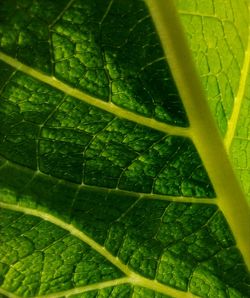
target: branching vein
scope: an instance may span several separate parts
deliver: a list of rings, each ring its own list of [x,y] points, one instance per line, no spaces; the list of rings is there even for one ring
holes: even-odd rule
[[[175,7],[174,1],[160,1],[148,0],[147,2],[161,40],[166,55],[185,108],[190,122],[193,141],[198,151],[205,166],[218,198],[218,204],[228,222],[233,233],[237,244],[242,254],[249,269],[250,267],[250,253],[249,255],[250,239],[249,229],[250,223],[250,217],[248,205],[243,192],[233,170],[210,110],[195,66]]]
[[[34,216],[39,217],[56,225],[60,227],[65,230],[69,231],[71,234],[87,244],[93,249],[103,256],[111,263],[123,272],[129,279],[130,283],[139,286],[145,287],[158,292],[178,298],[186,298],[197,297],[189,292],[184,292],[170,287],[166,285],[162,284],[155,280],[151,280],[147,278],[145,278],[134,272],[129,268],[129,266],[121,262],[118,257],[113,256],[107,249],[99,244],[83,232],[79,230],[71,224],[69,224],[58,218],[52,215],[39,210],[29,208],[18,205],[16,205],[0,202],[0,207],[7,209],[22,212]],[[12,298],[16,298],[15,294]]]

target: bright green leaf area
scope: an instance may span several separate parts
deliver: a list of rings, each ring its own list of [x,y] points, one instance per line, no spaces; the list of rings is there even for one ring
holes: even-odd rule
[[[160,42],[162,38],[155,28],[150,11],[143,0],[73,0],[69,1],[3,0],[0,6],[0,297],[20,298],[25,297],[117,298],[222,297],[242,298],[250,296],[250,278],[244,254],[231,227],[231,220],[223,209],[216,191],[211,174],[206,167],[192,130],[192,119],[188,119],[175,77],[175,69],[170,69],[170,57],[166,56]],[[234,167],[238,170],[245,190],[249,194],[249,160],[248,147],[249,82],[245,85],[249,55],[245,53],[247,46],[249,16],[246,3],[242,1],[224,1],[214,0],[211,5],[205,1],[175,1],[187,35],[212,112],[230,150]],[[214,137],[204,133],[204,139]]]
[[[250,203],[250,189],[249,180],[250,176],[249,167],[249,138],[248,134],[249,126],[249,102],[250,92],[248,74],[249,70],[250,52],[249,21],[250,16],[248,7],[249,5],[248,1],[223,1],[223,5],[221,1],[193,1],[178,0],[176,3],[189,43],[191,49],[206,93],[211,110],[222,134],[225,135],[225,144],[230,154],[232,162],[240,180],[240,181]]]
[[[250,167],[249,163],[250,157],[250,117],[249,119],[250,111],[250,78],[248,75],[248,79],[246,85],[246,90],[244,96],[244,100],[240,112],[239,120],[237,125],[235,134],[231,145],[230,152],[231,157],[235,168],[242,183],[243,188],[247,196],[249,202],[250,204],[250,187],[249,183],[250,179]]]
[[[223,135],[227,132],[228,125],[227,124],[232,114],[236,97],[238,92],[245,55],[248,44],[248,36],[249,18],[248,1],[216,1],[176,0],[176,5],[194,57],[208,100],[212,112]]]

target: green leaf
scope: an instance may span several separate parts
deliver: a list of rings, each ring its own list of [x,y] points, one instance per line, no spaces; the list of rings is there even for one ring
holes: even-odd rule
[[[207,99],[218,126],[221,132],[224,136],[224,141],[226,149],[230,153],[231,159],[247,196],[248,202],[250,202],[249,175],[249,162],[248,135],[249,93],[249,69],[250,53],[249,24],[249,11],[244,1],[233,2],[227,1],[222,7],[220,3],[211,3],[204,7],[202,2],[199,2],[198,7],[187,6],[185,1],[179,0],[177,5],[189,42],[201,79],[203,86],[206,91]]]
[[[235,174],[239,174],[245,193],[249,195],[248,121],[249,99],[249,13],[247,1],[214,1],[211,5],[205,1],[172,1],[79,0],[63,1],[3,0],[0,9],[0,294],[4,297],[72,297],[76,298],[109,297],[157,298],[174,297],[246,297],[250,296],[249,255],[250,244],[249,233],[250,216],[246,198]]]
[[[235,169],[242,184],[243,189],[246,194],[249,204],[250,202],[250,192],[249,179],[250,175],[249,158],[250,153],[249,148],[249,127],[250,125],[249,120],[250,98],[250,78],[248,74],[245,90],[245,94],[242,97],[243,101],[241,105],[242,105],[238,112],[238,121],[235,126],[235,132],[232,137],[230,145],[228,148],[230,150],[230,154]]]

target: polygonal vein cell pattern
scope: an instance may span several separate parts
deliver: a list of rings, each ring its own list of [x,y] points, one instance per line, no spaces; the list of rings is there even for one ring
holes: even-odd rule
[[[101,232],[106,239],[103,244],[112,254],[116,256],[132,270],[150,279],[155,279],[160,282],[175,288],[194,293],[203,297],[220,295],[225,296],[229,291],[242,298],[241,293],[249,296],[249,277],[240,254],[225,220],[220,211],[214,206],[195,204],[173,203],[155,200],[141,200],[126,212],[121,214],[121,205],[125,204],[126,197],[119,198],[107,195],[105,200],[99,192],[100,200],[88,200],[86,193],[81,193],[73,208],[71,218],[73,225],[89,234],[90,228],[94,233],[98,228],[98,221],[106,216],[106,230]],[[1,214],[3,219],[2,263],[8,266],[12,264],[11,269],[5,268],[3,287],[10,290],[8,280],[29,280],[29,274],[23,270],[35,270],[44,272],[40,277],[44,284],[38,290],[48,293],[72,287],[72,274],[75,283],[82,282],[89,284],[97,282],[96,276],[100,277],[100,281],[107,280],[121,276],[105,263],[102,257],[95,259],[84,244],[63,230],[35,217],[15,212],[3,210]],[[102,203],[100,208],[96,210],[94,218],[86,217],[90,210]],[[19,269],[24,274],[12,276],[14,268]],[[39,255],[45,255],[42,259],[43,269],[39,268]],[[104,266],[106,275],[100,271],[102,267],[98,267],[99,262]],[[37,266],[28,266],[29,262],[35,261]],[[113,208],[109,213],[105,212],[111,204]],[[91,267],[91,277],[88,276],[89,272],[85,269]],[[90,237],[96,238],[98,233]],[[71,271],[76,267],[74,275]],[[59,286],[55,280],[61,281]],[[33,291],[36,291],[34,279],[34,286]],[[52,268],[52,263],[57,268]]]
[[[46,0],[37,2],[28,0],[22,1],[1,1],[0,16],[1,21],[0,28],[0,48],[7,53],[28,64],[49,73],[52,71],[52,67],[50,51],[49,26],[61,11],[62,7],[66,5],[67,0],[55,1]]]
[[[121,285],[113,287],[108,287],[104,289],[97,290],[69,296],[67,297],[74,298],[118,298],[116,297],[123,298],[128,298],[126,297],[135,298],[171,298],[170,296],[159,293],[156,292],[142,287],[129,285],[130,284],[124,284],[126,285]]]
[[[200,76],[208,98],[208,101],[215,119],[223,136],[227,130],[227,123],[231,116],[234,105],[234,101],[240,85],[241,71],[243,67],[245,53],[248,43],[248,32],[249,14],[247,5],[247,1],[208,1],[210,2],[192,0],[188,2],[184,0],[177,0],[177,7],[180,13],[180,17],[186,33]]]
[[[240,111],[239,119],[236,128],[235,134],[232,141],[230,148],[230,154],[232,161],[240,179],[242,187],[245,192],[247,196],[248,201],[250,204],[250,183],[249,185],[250,177],[250,166],[249,162],[250,158],[250,121],[249,117],[250,111],[250,76],[248,75],[245,92],[244,99]]]
[[[222,215],[215,206],[210,206],[195,204],[174,203],[159,201],[140,200],[136,206],[110,228],[105,246],[123,261],[131,266],[134,270],[147,277],[153,278],[167,285],[205,297],[209,295],[215,297],[221,293],[225,295],[229,289],[240,293],[243,287],[246,294],[248,290],[246,284],[250,283],[248,273],[244,269],[243,261],[235,245],[234,240]],[[235,266],[235,274],[230,270]]]
[[[225,218],[215,205],[170,202],[162,196],[160,201],[155,197],[160,195],[206,198],[215,196],[212,186],[195,147],[190,139],[166,134],[118,117],[67,95],[0,62],[1,77],[0,88],[0,201],[24,207],[27,213],[31,210],[42,218],[0,208],[0,287],[21,297],[35,297],[118,279],[125,275],[108,261],[111,255],[138,275],[168,286],[203,297],[249,297],[250,279],[243,260]],[[0,3],[0,47],[2,51],[33,68],[59,80],[98,99],[159,121],[180,126],[188,126],[187,118],[149,13],[143,1],[105,0],[45,1],[27,0],[13,0]],[[237,93],[247,35],[243,28],[248,21],[244,2],[229,1],[226,9],[216,2],[186,1],[177,2],[211,106],[223,135],[227,128],[227,122],[232,112],[233,100]],[[129,297],[136,298],[169,298],[153,290],[130,284],[129,283],[66,296],[77,298]],[[57,223],[70,224],[71,229],[102,246],[106,259],[81,240],[60,227],[49,222],[47,218],[54,218]],[[241,170],[246,168],[244,160],[239,161]],[[240,17],[236,10],[245,12]],[[144,197],[143,193],[155,195]]]
[[[2,279],[1,280],[1,287],[7,291],[21,296],[32,297],[70,289],[72,288],[114,279],[124,275],[104,258],[87,245],[64,230],[46,221],[40,219],[36,217],[4,209],[0,209],[1,224],[0,237],[0,262]]]
[[[120,118],[68,96],[24,74],[18,72],[5,82],[1,95],[0,108],[1,106],[0,155],[11,161],[37,171],[78,184],[82,184],[147,193],[154,193],[180,196],[213,197],[214,193],[206,172],[192,142],[186,138],[166,135],[160,132]]]
[[[161,47],[159,39],[144,1],[139,0],[133,1],[128,4],[121,0],[114,0],[110,6],[110,0],[86,1],[79,0],[74,2],[62,13],[62,7],[66,5],[65,1],[17,1],[10,2],[5,0],[0,9],[1,22],[0,27],[0,49],[32,67],[52,74],[57,78],[102,100],[111,101],[117,105],[146,116],[155,118],[161,121],[182,126],[188,126],[188,121],[176,87]]]

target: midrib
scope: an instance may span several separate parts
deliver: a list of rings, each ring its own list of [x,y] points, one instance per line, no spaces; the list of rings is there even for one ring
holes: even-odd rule
[[[235,97],[233,110],[230,118],[228,122],[228,126],[226,135],[224,141],[225,146],[227,151],[229,152],[232,141],[235,134],[237,123],[240,113],[241,108],[245,93],[247,78],[249,73],[250,65],[250,26],[249,28],[248,45],[245,54],[243,65],[241,72],[241,76],[239,84],[239,88],[236,97]]]
[[[250,211],[245,197],[237,179],[236,178],[222,141],[207,103],[205,95],[191,55],[175,5],[174,0],[163,1],[147,0],[148,7],[151,13],[160,37],[165,54],[167,58],[189,119],[191,127],[190,132],[192,133],[191,137],[199,153],[211,180],[218,198],[218,204],[226,219],[231,229],[237,244],[242,254],[248,268],[250,268],[250,256],[249,252],[250,244],[250,235],[249,231],[250,221]]]
[[[63,92],[68,95],[76,98],[86,103],[106,111],[120,117],[151,128],[168,134],[189,137],[189,128],[175,126],[169,125],[151,118],[145,117],[141,115],[135,113],[122,108],[116,105],[111,102],[106,102],[92,96],[68,85],[56,79],[55,77],[49,76],[26,65],[6,54],[0,51],[0,60],[8,64],[14,68],[39,80]]]
[[[0,202],[0,208],[3,208],[15,211],[22,212],[26,214],[38,217],[42,219],[50,222],[70,232],[70,234],[76,237],[87,244],[96,251],[104,257],[116,267],[120,269],[128,278],[130,283],[134,285],[143,287],[168,295],[178,298],[185,298],[198,297],[188,292],[184,292],[170,287],[166,285],[160,283],[155,280],[152,280],[145,278],[134,272],[126,265],[121,262],[118,257],[114,256],[106,250],[107,249],[96,242],[91,238],[81,231],[72,225],[67,223],[52,215],[39,210],[29,208],[18,205],[9,204]],[[14,294],[13,297],[17,297]]]

